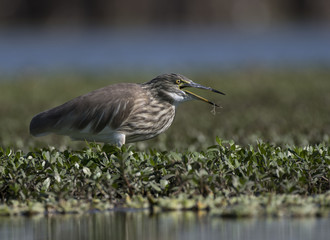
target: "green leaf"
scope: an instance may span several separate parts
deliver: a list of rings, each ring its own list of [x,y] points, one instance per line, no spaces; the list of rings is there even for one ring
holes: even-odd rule
[[[50,185],[51,181],[49,177],[45,179],[42,184],[42,191],[47,191]]]
[[[89,178],[91,176],[91,172],[89,168],[87,167],[83,167],[83,169],[82,169],[84,174],[88,176]]]
[[[160,181],[160,185],[162,189],[164,189],[168,186],[169,182],[169,181],[165,179],[161,179]]]

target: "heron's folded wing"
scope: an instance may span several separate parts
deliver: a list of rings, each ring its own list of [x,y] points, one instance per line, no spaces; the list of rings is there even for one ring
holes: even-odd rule
[[[40,136],[52,132],[62,133],[76,131],[88,131],[95,134],[103,130],[107,126],[115,130],[126,120],[134,107],[135,93],[134,89],[140,87],[136,84],[117,84],[93,91],[85,95],[78,97],[59,106],[36,115],[32,120],[30,126],[30,131],[32,135]]]

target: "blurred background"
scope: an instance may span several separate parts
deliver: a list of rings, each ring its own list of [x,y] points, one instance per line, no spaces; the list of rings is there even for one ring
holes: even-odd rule
[[[39,112],[99,87],[116,82],[145,82],[164,72],[179,72],[199,83],[209,85],[227,93],[225,97],[198,92],[223,106],[214,116],[209,112],[213,109],[201,103],[189,103],[180,107],[174,124],[168,132],[154,140],[137,145],[141,148],[153,146],[163,149],[184,148],[199,149],[215,142],[215,136],[236,141],[242,144],[253,144],[257,139],[282,144],[310,144],[329,141],[330,123],[329,119],[330,91],[330,0],[234,0],[230,1],[220,0],[142,0],[138,1],[128,0],[56,0],[0,0],[0,50],[1,120],[0,143],[3,147],[10,146],[29,148],[42,145],[69,146],[73,143],[65,138],[50,137],[37,140],[28,135],[29,122],[33,115]]]
[[[189,72],[196,67],[200,69],[226,69],[244,65],[276,66],[322,64],[328,65],[330,61],[330,33],[329,29],[330,15],[330,2],[326,0],[253,0],[249,1],[239,0],[228,1],[220,0],[191,1],[183,0],[143,0],[139,1],[127,0],[97,0],[93,1],[83,0],[50,1],[34,0],[0,0],[0,47],[1,53],[0,72],[27,71],[40,70],[44,71],[81,69],[93,71],[108,70],[142,70],[154,73],[185,70]]]

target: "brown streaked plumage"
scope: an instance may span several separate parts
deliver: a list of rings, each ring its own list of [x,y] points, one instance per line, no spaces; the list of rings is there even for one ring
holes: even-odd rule
[[[224,94],[211,88],[202,86],[179,74],[163,74],[146,83],[141,84],[125,83],[110,85],[75,98],[61,105],[46,111],[40,113],[34,116],[30,124],[30,133],[34,136],[42,136],[50,133],[54,133],[62,135],[67,135],[76,140],[82,140],[111,143],[120,146],[125,143],[147,140],[156,136],[168,129],[174,119],[176,106],[182,102],[194,99],[202,100],[211,104],[216,105],[208,100],[186,90],[181,90],[187,87],[192,87],[206,89],[217,93]]]

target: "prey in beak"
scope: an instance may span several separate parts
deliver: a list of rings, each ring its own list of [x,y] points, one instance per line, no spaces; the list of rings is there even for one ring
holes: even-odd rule
[[[219,94],[225,95],[224,93],[214,89],[210,87],[206,87],[197,83],[190,81],[182,80],[182,82],[179,86],[180,89],[183,89],[188,87],[197,88],[208,90]],[[201,100],[210,104],[217,107],[221,107],[220,106],[212,102],[207,99],[196,94],[192,92],[187,90],[183,90],[185,93],[196,99]]]

